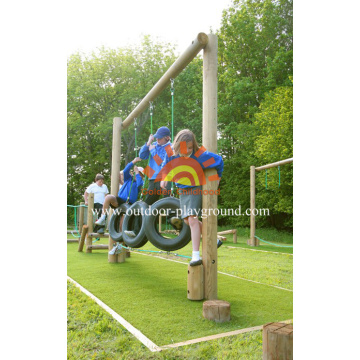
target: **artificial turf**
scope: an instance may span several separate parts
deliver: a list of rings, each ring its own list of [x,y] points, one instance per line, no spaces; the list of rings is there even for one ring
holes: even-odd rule
[[[263,282],[262,285],[218,273],[218,298],[231,302],[231,321],[227,323],[216,323],[202,318],[202,301],[191,301],[187,299],[187,266],[180,263],[134,253],[121,264],[108,263],[106,251],[95,251],[91,254],[77,252],[78,243],[68,243],[68,275],[87,289],[138,329],[151,340],[160,346],[210,335],[264,324],[270,322],[292,319],[292,292],[275,288],[267,285],[274,285],[292,289],[292,259],[289,255],[265,253],[233,249],[224,245],[218,252],[218,270],[251,280]],[[282,269],[276,277],[276,269]],[[241,269],[249,271],[244,273]]]

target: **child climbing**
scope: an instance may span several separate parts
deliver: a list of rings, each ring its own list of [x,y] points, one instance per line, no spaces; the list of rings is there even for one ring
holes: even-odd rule
[[[170,218],[171,223],[181,229],[183,219],[186,224],[190,226],[192,243],[192,258],[190,262],[190,266],[194,266],[202,264],[202,260],[200,257],[200,242],[202,231],[202,224],[197,215],[201,213],[202,203],[202,186],[189,185],[189,181],[180,181],[175,183],[179,189],[180,209],[184,210],[181,215],[181,219],[177,217]],[[176,136],[173,145],[174,155],[170,157],[166,155],[161,167],[164,168],[168,163],[172,167],[178,166],[179,162],[173,161],[181,157],[187,159],[193,159],[204,169],[215,168],[219,177],[218,184],[222,175],[224,164],[221,156],[207,151],[203,151],[199,154],[198,150],[200,149],[193,132],[187,129],[183,129]],[[161,181],[160,187],[165,188],[168,181]],[[217,239],[217,247],[219,248],[222,244],[221,240]]]

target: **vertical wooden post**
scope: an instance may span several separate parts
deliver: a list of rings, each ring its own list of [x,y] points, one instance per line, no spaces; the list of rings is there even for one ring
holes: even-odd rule
[[[88,236],[91,233],[93,233],[93,220],[94,200],[94,193],[90,193],[88,196],[88,215],[87,219],[88,231],[86,235],[86,253],[92,253],[92,250],[87,247],[90,245],[92,245],[92,238]]]
[[[83,229],[84,221],[84,207],[85,203],[83,202],[80,203],[79,214],[79,225],[78,225],[80,236],[81,234]]]
[[[190,300],[200,300],[204,299],[204,284],[203,265],[193,266],[188,265],[188,279],[187,298]]]
[[[159,233],[162,233],[162,217],[163,216],[159,215]]]
[[[255,238],[255,227],[256,227],[254,211],[255,209],[255,166],[251,166],[250,169],[250,207],[251,211],[250,220],[250,238],[247,243],[251,246],[257,246],[259,245],[259,241]]]
[[[263,326],[263,360],[278,360],[276,359],[293,360],[293,325],[284,323],[270,323]]]
[[[237,229],[234,229],[233,234],[233,243],[237,243]]]
[[[79,242],[78,251],[78,252],[82,252],[83,251],[84,241],[85,241],[85,237],[88,231],[88,227],[87,225],[83,225],[83,227],[81,231],[81,237]]]
[[[121,157],[121,130],[122,122],[121,118],[117,117],[113,119],[113,132],[112,155],[111,178],[111,191],[110,191],[112,195],[117,196],[119,189],[119,177]],[[126,256],[124,248],[121,253],[116,255],[108,255],[108,262],[113,263],[120,262],[124,262]],[[114,241],[109,234],[109,241],[108,248],[110,251],[113,247]],[[108,215],[110,216],[112,212]]]
[[[208,44],[205,46],[203,54],[203,111],[202,134],[204,147],[209,151],[217,153],[217,51],[218,47],[217,38],[215,34],[208,34]],[[202,239],[202,253],[204,269],[204,298],[210,300],[217,299],[217,218],[212,211],[210,215],[203,219]],[[217,189],[217,181],[209,181],[209,176],[216,174],[216,169],[210,169],[205,171],[206,183],[203,187],[203,196],[202,203],[203,209],[217,209],[217,195],[204,195],[204,192]]]

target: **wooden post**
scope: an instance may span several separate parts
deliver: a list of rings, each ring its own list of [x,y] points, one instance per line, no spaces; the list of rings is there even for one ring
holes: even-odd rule
[[[88,213],[87,222],[88,230],[87,234],[89,234],[93,232],[93,220],[94,200],[94,193],[90,193],[88,196]],[[92,238],[88,236],[86,236],[86,253],[92,253],[92,252],[91,248],[88,248],[89,245],[92,245]]]
[[[188,279],[187,298],[190,300],[200,300],[204,299],[204,270],[203,265],[193,266],[188,265]]]
[[[233,236],[233,243],[237,243],[237,229],[234,229]]]
[[[159,215],[159,233],[162,233],[162,217],[163,216]]]
[[[119,177],[121,157],[121,130],[122,122],[121,118],[117,117],[113,119],[113,132],[112,155],[111,180],[111,195],[117,196],[119,189]],[[125,262],[125,249],[122,249],[121,254],[112,255],[108,254],[108,262],[112,263],[121,262]],[[109,250],[113,249],[114,240],[109,235],[109,239],[108,248]],[[111,217],[112,210],[109,215]]]
[[[208,42],[203,53],[203,116],[202,127],[203,145],[209,151],[217,153],[217,49],[218,47],[216,34],[208,34]],[[202,238],[202,253],[204,269],[204,295],[205,299],[217,299],[217,218],[212,211],[208,217],[203,219]],[[203,192],[202,205],[203,209],[217,209],[217,195],[204,195],[204,192],[217,190],[217,181],[209,181],[209,176],[216,174],[216,169],[209,169],[205,171],[206,183],[203,187]]]
[[[263,360],[293,360],[293,325],[284,323],[270,323],[263,326]]]
[[[80,203],[79,214],[79,232],[81,236],[81,234],[83,229],[84,221],[84,207],[85,203],[83,202]]]
[[[205,301],[203,304],[203,317],[209,320],[212,320],[216,322],[225,322],[230,321],[230,303],[222,300],[208,300],[210,301]]]
[[[82,252],[83,250],[84,243],[85,239],[86,236],[88,231],[88,227],[87,225],[83,225],[83,227],[81,231],[81,237],[79,242],[78,251],[78,252]]]
[[[251,211],[250,220],[250,238],[247,243],[251,246],[257,246],[259,245],[259,241],[255,238],[255,226],[256,228],[254,211],[255,209],[255,166],[251,166],[250,169],[250,207]]]

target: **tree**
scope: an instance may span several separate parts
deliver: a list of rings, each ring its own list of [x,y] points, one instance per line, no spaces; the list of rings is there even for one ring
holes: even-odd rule
[[[174,50],[170,44],[155,43],[146,35],[140,47],[120,49],[115,50],[102,48],[88,56],[78,53],[71,56],[68,61],[68,187],[68,204],[78,203],[87,185],[91,183],[97,173],[102,173],[105,177],[106,182],[110,183],[110,174],[112,147],[112,119],[119,116],[125,119],[135,106],[153,86],[175,59]],[[128,130],[122,133],[122,142],[123,166],[135,156],[134,145],[134,129],[131,125]],[[139,130],[144,129],[143,133],[139,131],[138,144],[145,142],[149,134],[147,122],[149,115],[147,111],[138,119]],[[167,102],[160,98],[157,107],[160,115],[167,106]],[[156,121],[155,126],[160,122]]]
[[[222,190],[219,203],[224,207],[249,207],[249,169],[251,165],[256,165],[259,160],[256,156],[255,143],[259,134],[263,129],[254,126],[255,114],[260,111],[260,105],[266,94],[280,86],[292,86],[288,76],[292,76],[292,0],[245,0],[239,1],[235,0],[230,8],[223,12],[222,24],[218,33],[219,43],[219,96],[218,117],[220,138],[219,143],[219,149],[225,160],[224,175],[221,186]],[[244,216],[231,220],[237,225],[248,225],[250,220]],[[228,221],[227,218],[220,221]]]

